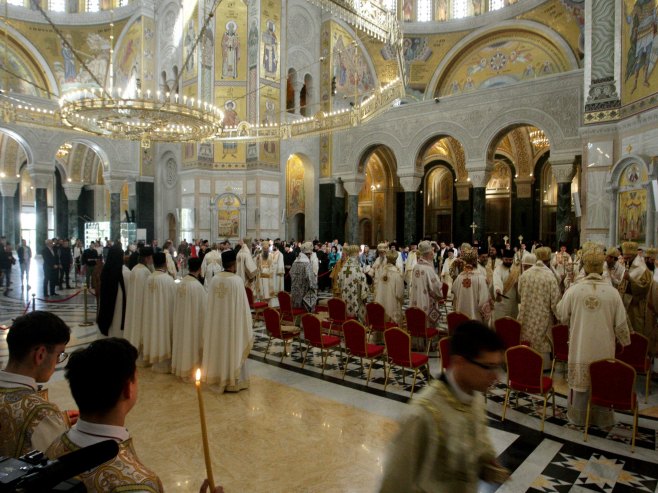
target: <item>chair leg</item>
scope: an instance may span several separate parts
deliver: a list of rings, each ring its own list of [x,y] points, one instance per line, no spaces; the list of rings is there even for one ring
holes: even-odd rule
[[[389,375],[392,365],[392,363],[389,363],[389,366],[387,371],[385,367],[385,375],[386,373],[385,380],[385,389],[384,389],[386,392],[387,384],[389,379]]]
[[[267,358],[268,352],[272,341],[272,337],[270,335],[266,349],[265,355],[264,358],[265,359]]]
[[[635,443],[636,439],[638,423],[638,407],[639,407],[636,402],[634,413],[633,432],[632,441],[631,452],[634,452]]]
[[[373,362],[373,361],[371,358],[369,361],[369,367],[367,375],[367,381],[366,386],[370,385],[369,384],[369,381],[370,379]]]
[[[284,341],[284,346],[282,354],[280,360],[281,363],[286,355],[287,351],[287,342],[284,338],[283,343]]]
[[[326,361],[328,357],[328,351],[323,351],[325,350],[321,349],[322,368],[322,375],[324,374]]]
[[[307,344],[307,347],[305,352],[304,353],[302,364],[301,368],[303,369],[306,361],[307,360],[307,356],[311,346],[310,344]]]
[[[551,379],[553,379],[555,365],[556,361],[554,357],[552,360],[552,362],[550,376]]]
[[[350,358],[350,354],[348,352],[346,355],[345,363],[344,365],[342,379],[344,380],[345,378],[347,367],[349,363]]]
[[[544,430],[544,426],[546,411],[547,403],[548,399],[548,395],[547,393],[544,397],[543,411],[542,416],[541,428],[540,430],[543,434]]]
[[[555,391],[553,388],[552,397],[552,402],[553,412],[553,416],[554,418],[556,413],[555,398]]]
[[[589,423],[591,407],[591,397],[588,401],[588,405],[586,415],[586,420],[584,434],[584,441],[587,442],[588,434]]]
[[[645,392],[645,404],[648,403],[648,399],[650,384],[651,367],[649,369],[646,373]]]
[[[415,387],[416,380],[418,372],[418,370],[416,367],[414,370],[414,374],[412,386],[410,397],[414,395],[413,394]]]
[[[504,403],[503,411],[501,419],[501,421],[504,421],[506,414],[506,409],[509,404],[509,400],[511,389],[512,388],[508,387],[506,393]]]

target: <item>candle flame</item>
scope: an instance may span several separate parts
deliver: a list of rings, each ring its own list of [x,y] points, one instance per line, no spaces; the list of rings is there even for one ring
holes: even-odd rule
[[[200,382],[201,376],[201,371],[199,367],[196,371],[195,378],[196,382]]]

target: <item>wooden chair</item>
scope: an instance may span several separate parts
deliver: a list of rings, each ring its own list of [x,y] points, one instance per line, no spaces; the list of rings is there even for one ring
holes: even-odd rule
[[[266,308],[263,313],[263,315],[265,322],[265,327],[269,337],[264,358],[266,359],[267,357],[270,346],[273,339],[279,339],[284,342],[284,346],[280,362],[287,354],[287,343],[291,340],[291,344],[297,338],[301,354],[301,348],[300,329],[293,326],[282,327],[280,313],[275,308]]]
[[[450,336],[454,335],[456,328],[462,323],[471,319],[464,313],[455,311],[456,312],[451,312],[447,314],[447,318],[448,334]]]
[[[494,323],[495,331],[503,341],[506,349],[511,347],[521,345],[521,324],[517,320],[510,317],[503,317],[498,319]]]
[[[369,360],[369,367],[367,377],[367,387],[370,379],[372,365],[374,360],[382,358],[385,351],[385,346],[372,344],[367,343],[367,330],[362,324],[355,320],[348,320],[343,326],[343,331],[345,340],[346,352],[346,358],[343,373],[343,380],[345,377],[346,371],[351,357],[359,357],[361,367],[363,370],[363,358]]]
[[[396,327],[399,325],[394,322],[386,322],[386,316],[384,307],[380,304],[376,302],[366,303],[366,315],[367,325],[370,333],[375,332],[384,332],[389,328]]]
[[[384,334],[387,356],[389,364],[386,372],[385,389],[386,390],[391,368],[393,365],[402,367],[403,383],[405,383],[405,369],[413,370],[414,375],[411,392],[413,396],[418,371],[425,366],[428,383],[431,377],[429,370],[429,358],[426,354],[411,352],[411,336],[406,332],[398,328],[392,328],[387,330]]]
[[[509,398],[511,390],[528,394],[536,394],[541,395],[544,399],[541,427],[541,432],[544,432],[544,424],[548,397],[552,394],[553,408],[553,414],[555,417],[555,396],[552,379],[548,377],[543,376],[543,358],[541,354],[535,350],[525,345],[519,345],[507,349],[505,353],[505,360],[507,368],[507,388],[501,421],[505,421],[506,409],[509,404]]]
[[[638,406],[635,388],[636,372],[631,366],[617,359],[603,359],[590,363],[590,370],[591,388],[587,411],[584,438],[587,442],[591,405],[601,406],[613,410],[629,410],[633,412],[633,428],[631,449],[633,453],[635,444],[638,424]]]
[[[299,308],[293,308],[290,294],[284,291],[280,291],[277,295],[277,298],[279,302],[279,308],[281,315],[281,319],[288,322],[295,324],[296,318],[306,313],[305,309]]]
[[[568,342],[569,338],[569,326],[562,324],[558,324],[551,328],[553,354],[550,377],[553,378],[555,365],[557,361],[567,363],[569,350]]]
[[[407,329],[412,337],[422,338],[426,345],[426,354],[429,354],[432,339],[439,337],[439,331],[435,328],[427,326],[427,315],[420,307],[410,307],[406,310],[405,315]]]
[[[624,347],[617,345],[615,354],[615,358],[628,364],[635,370],[636,374],[645,376],[645,398],[644,402],[647,404],[650,387],[652,362],[649,353],[649,339],[643,335],[636,332],[631,334],[630,333],[631,345]]]
[[[336,336],[326,335],[322,333],[322,328],[321,323],[317,316],[313,314],[306,314],[302,316],[302,325],[304,332],[304,338],[307,344],[307,348],[303,358],[302,368],[304,368],[309,349],[313,347],[320,349],[322,362],[322,375],[324,372],[329,351],[337,347],[341,349],[341,360],[342,358],[342,350],[340,338]]]
[[[254,297],[253,291],[250,287],[245,287],[250,308],[254,313],[254,319],[262,318],[262,312],[269,306],[267,302],[261,302],[263,301],[255,302]]]
[[[440,339],[438,344],[441,363],[441,369],[444,374],[450,367],[450,351],[451,337],[447,336]]]

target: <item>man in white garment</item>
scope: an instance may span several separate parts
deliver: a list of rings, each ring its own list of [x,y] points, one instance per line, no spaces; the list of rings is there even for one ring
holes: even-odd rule
[[[488,248],[484,245],[479,245],[477,248],[478,259],[477,266],[477,272],[485,277],[488,287],[492,286],[493,280],[493,269],[489,262],[490,260]]]
[[[493,276],[494,306],[494,320],[505,317],[517,318],[518,313],[518,302],[517,285],[520,272],[520,266],[514,264],[514,255],[512,250],[505,248],[502,252],[502,263],[497,266],[494,271]]]
[[[450,274],[452,266],[455,260],[455,250],[452,248],[448,248],[447,253],[447,258],[444,259],[443,264],[441,270],[440,278],[442,282],[448,285],[448,299],[452,299],[452,291],[451,291],[453,280],[452,276]]]
[[[170,240],[166,240],[163,246],[162,250],[165,254],[166,258],[166,262],[167,272],[173,279],[177,279],[178,268],[177,270],[176,264],[171,253],[173,242]]]
[[[202,339],[201,338],[207,306],[207,292],[203,285],[197,278],[201,268],[201,261],[197,258],[191,258],[188,263],[188,274],[181,281],[177,287],[173,316],[172,365],[172,373],[186,380],[192,380],[193,372],[200,366],[201,360]]]
[[[453,298],[453,306],[455,310],[463,313],[471,319],[488,324],[492,314],[493,302],[491,299],[485,276],[476,270],[476,266],[478,262],[478,254],[476,248],[468,250],[462,251],[462,258],[464,262],[463,270],[454,281],[452,286]]]
[[[285,271],[284,258],[283,254],[279,248],[279,244],[275,243],[271,253],[272,265],[272,289],[273,295],[272,302],[278,306],[278,301],[276,301],[276,297],[277,293],[284,290],[284,279]]]
[[[552,256],[550,264],[551,269],[553,270],[558,280],[558,283],[561,290],[565,287],[565,280],[573,271],[573,263],[570,255],[567,251],[567,248],[565,244],[560,244],[559,251],[555,252]]]
[[[134,346],[138,349],[140,355],[137,364],[144,367],[143,354],[143,325],[144,303],[147,281],[151,273],[153,266],[153,249],[150,247],[141,247],[139,251],[138,263],[133,268],[131,272],[130,282],[127,292],[131,294],[127,301],[127,306],[126,321],[124,329],[126,339]]]
[[[221,259],[221,254],[217,243],[213,243],[211,251],[210,249],[203,258],[201,265],[201,276],[203,277],[205,286],[209,286],[210,283],[214,275],[215,275],[223,270]]]
[[[262,247],[261,251],[256,258],[256,263],[258,270],[259,283],[257,292],[258,294],[258,298],[262,301],[269,302],[279,292],[274,290],[274,279],[277,266],[274,265],[272,255],[270,251],[270,242],[266,240],[262,242]]]
[[[604,279],[608,278],[615,289],[618,289],[621,282],[622,282],[625,270],[624,266],[618,261],[621,254],[616,247],[611,247],[607,249],[603,275]],[[658,280],[654,272],[654,280]]]
[[[153,255],[154,272],[149,276],[146,285],[146,291],[144,295],[143,316],[143,347],[144,361],[148,364],[153,366],[153,370],[160,373],[169,373],[171,369],[173,321],[173,312],[176,295],[176,282],[167,274],[166,259],[164,252],[158,252]]]
[[[411,243],[409,252],[405,263],[404,272],[404,282],[409,286],[411,282],[411,277],[413,269],[417,262],[417,243]],[[387,261],[388,263],[388,256]]]
[[[623,346],[630,345],[630,335],[623,303],[619,292],[601,277],[605,256],[603,248],[593,247],[583,252],[582,261],[587,275],[584,279],[568,289],[557,306],[557,314],[562,323],[569,325],[568,383],[569,387],[567,418],[576,425],[584,427],[590,388],[589,364],[594,361],[606,358],[614,358],[616,340]],[[612,410],[594,406],[591,415],[591,424],[601,427],[608,427],[614,425],[614,414]]]
[[[548,265],[550,261],[551,251],[550,247],[540,247],[535,250],[537,261],[536,265],[519,277],[518,288],[520,302],[518,320],[522,325],[521,340],[528,341],[531,347],[543,355],[545,368],[550,368],[550,353],[551,349],[550,330],[555,323],[556,306],[561,296],[556,277]]]
[[[402,323],[402,304],[404,300],[404,281],[395,264],[397,257],[396,252],[387,252],[386,256],[387,260],[387,264],[382,275],[377,279],[378,284],[374,301],[382,305],[385,311],[387,319],[398,324]],[[411,281],[412,269],[409,273],[409,284]],[[414,261],[414,267],[418,264]],[[415,251],[409,253],[414,253],[415,257]]]
[[[365,306],[369,293],[366,277],[361,268],[358,258],[359,249],[358,245],[350,245],[344,250],[343,255],[347,255],[348,258],[338,276],[338,282],[341,293],[341,298],[346,302],[346,313],[349,317],[353,317],[365,324]],[[397,255],[397,251],[392,253]]]
[[[442,298],[442,283],[435,271],[433,262],[434,252],[430,241],[421,241],[418,246],[418,251],[420,256],[412,272],[412,277],[411,284],[409,288],[409,305],[421,308],[426,313],[429,327],[438,327],[440,316],[440,307],[439,302]]]
[[[225,270],[214,277],[209,287],[207,307],[203,332],[203,350],[202,367],[207,372],[202,378],[212,389],[220,393],[233,392],[248,388],[249,382],[247,367],[247,357],[253,345],[253,322],[244,285],[240,277],[236,275],[236,254],[231,249],[222,253],[222,262]]]
[[[253,289],[257,276],[257,267],[252,257],[250,247],[251,243],[251,239],[246,238],[240,242],[240,248],[236,258],[236,273],[243,281],[244,286],[250,287]]]

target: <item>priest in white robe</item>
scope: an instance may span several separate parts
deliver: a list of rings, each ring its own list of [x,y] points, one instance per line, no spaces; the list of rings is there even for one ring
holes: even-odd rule
[[[518,291],[517,293],[518,278],[520,274],[520,266],[514,264],[514,254],[511,249],[505,248],[502,252],[502,263],[497,266],[494,271],[493,276],[494,308],[494,320],[505,317],[517,318],[518,313]]]
[[[143,325],[144,303],[147,281],[151,273],[153,266],[153,249],[150,247],[141,247],[139,251],[138,263],[132,268],[129,286],[126,290],[131,294],[128,298],[125,328],[125,338],[139,350],[138,366],[144,366],[143,357]]]
[[[165,254],[166,260],[167,273],[174,279],[178,278],[177,277],[178,271],[175,260],[174,260],[172,255],[170,251],[171,249],[173,252],[172,245],[172,240],[167,240],[164,244],[162,250]]]
[[[209,287],[208,300],[203,333],[203,350],[202,367],[205,372],[203,379],[212,389],[221,393],[226,391],[233,392],[248,388],[249,382],[247,367],[247,359],[253,344],[253,322],[243,281],[236,274],[236,254],[231,249],[222,253],[222,262],[225,270],[214,277]]]
[[[418,246],[419,258],[413,270],[411,284],[409,288],[409,305],[421,308],[426,313],[429,327],[438,327],[440,316],[440,307],[439,302],[442,298],[442,283],[434,269],[433,259],[434,255],[434,251],[429,241],[421,241]]]
[[[153,255],[154,272],[149,276],[144,297],[143,339],[144,355],[144,361],[148,364],[153,365],[153,370],[160,373],[169,373],[171,369],[173,321],[173,312],[176,295],[176,284],[173,278],[168,274],[166,264],[166,256],[162,251]]]
[[[478,262],[478,254],[476,249],[474,248],[462,252],[462,258],[464,262],[463,270],[454,281],[452,287],[454,309],[465,314],[471,319],[488,324],[491,318],[493,305],[487,283],[486,276],[480,273],[476,270]]]
[[[619,260],[621,253],[616,247],[609,247],[606,252],[606,260],[604,266],[604,270],[603,277],[609,279],[613,287],[617,289],[623,280],[625,269],[624,265]],[[654,281],[656,281],[655,274],[654,275]]]
[[[569,390],[567,414],[570,421],[579,426],[584,426],[590,389],[589,365],[594,361],[607,358],[614,358],[616,340],[623,346],[630,345],[630,335],[624,305],[619,292],[601,277],[605,256],[602,248],[594,247],[583,252],[582,261],[587,275],[583,280],[569,288],[562,299],[557,305],[557,315],[561,322],[569,326],[568,384]],[[602,428],[614,425],[614,413],[609,409],[592,406],[591,423]]]
[[[243,281],[243,285],[253,289],[257,276],[257,266],[252,257],[250,248],[251,240],[249,239],[245,239],[240,242],[240,248],[236,258],[236,273]]]
[[[221,254],[216,243],[214,243],[211,250],[207,252],[203,259],[200,272],[206,286],[207,288],[215,275],[223,270],[221,259]]]
[[[272,260],[272,281],[271,283],[273,295],[272,301],[278,306],[278,301],[276,301],[276,296],[278,292],[284,290],[284,280],[285,270],[283,253],[279,249],[276,243],[270,255]]]
[[[173,317],[172,364],[172,374],[187,380],[192,380],[194,371],[201,365],[202,351],[202,335],[207,305],[207,291],[199,280],[201,269],[201,262],[197,257],[188,260],[188,273],[177,286]]]
[[[348,317],[353,317],[365,324],[365,317],[366,311],[365,306],[369,293],[366,277],[361,268],[358,258],[359,249],[358,245],[352,245],[343,250],[343,255],[349,256],[338,277],[338,281],[342,295],[342,299],[346,302],[346,313]]]
[[[402,304],[404,300],[404,282],[403,278],[395,264],[397,257],[396,252],[388,251],[386,257],[388,262],[382,274],[377,281],[378,285],[376,290],[375,301],[383,306],[388,320],[400,324],[402,321]],[[409,272],[409,279],[411,279],[411,272]],[[418,263],[415,261],[414,266]]]
[[[270,250],[270,242],[266,240],[261,243],[262,248],[256,259],[259,280],[257,294],[258,298],[262,301],[269,302],[271,298],[275,297],[278,291],[274,291],[274,278],[277,266],[273,265],[273,259]]]
[[[411,277],[413,269],[417,262],[417,245],[414,243],[410,243],[410,250],[407,257],[405,264],[404,271],[404,281],[408,287],[411,283]]]

